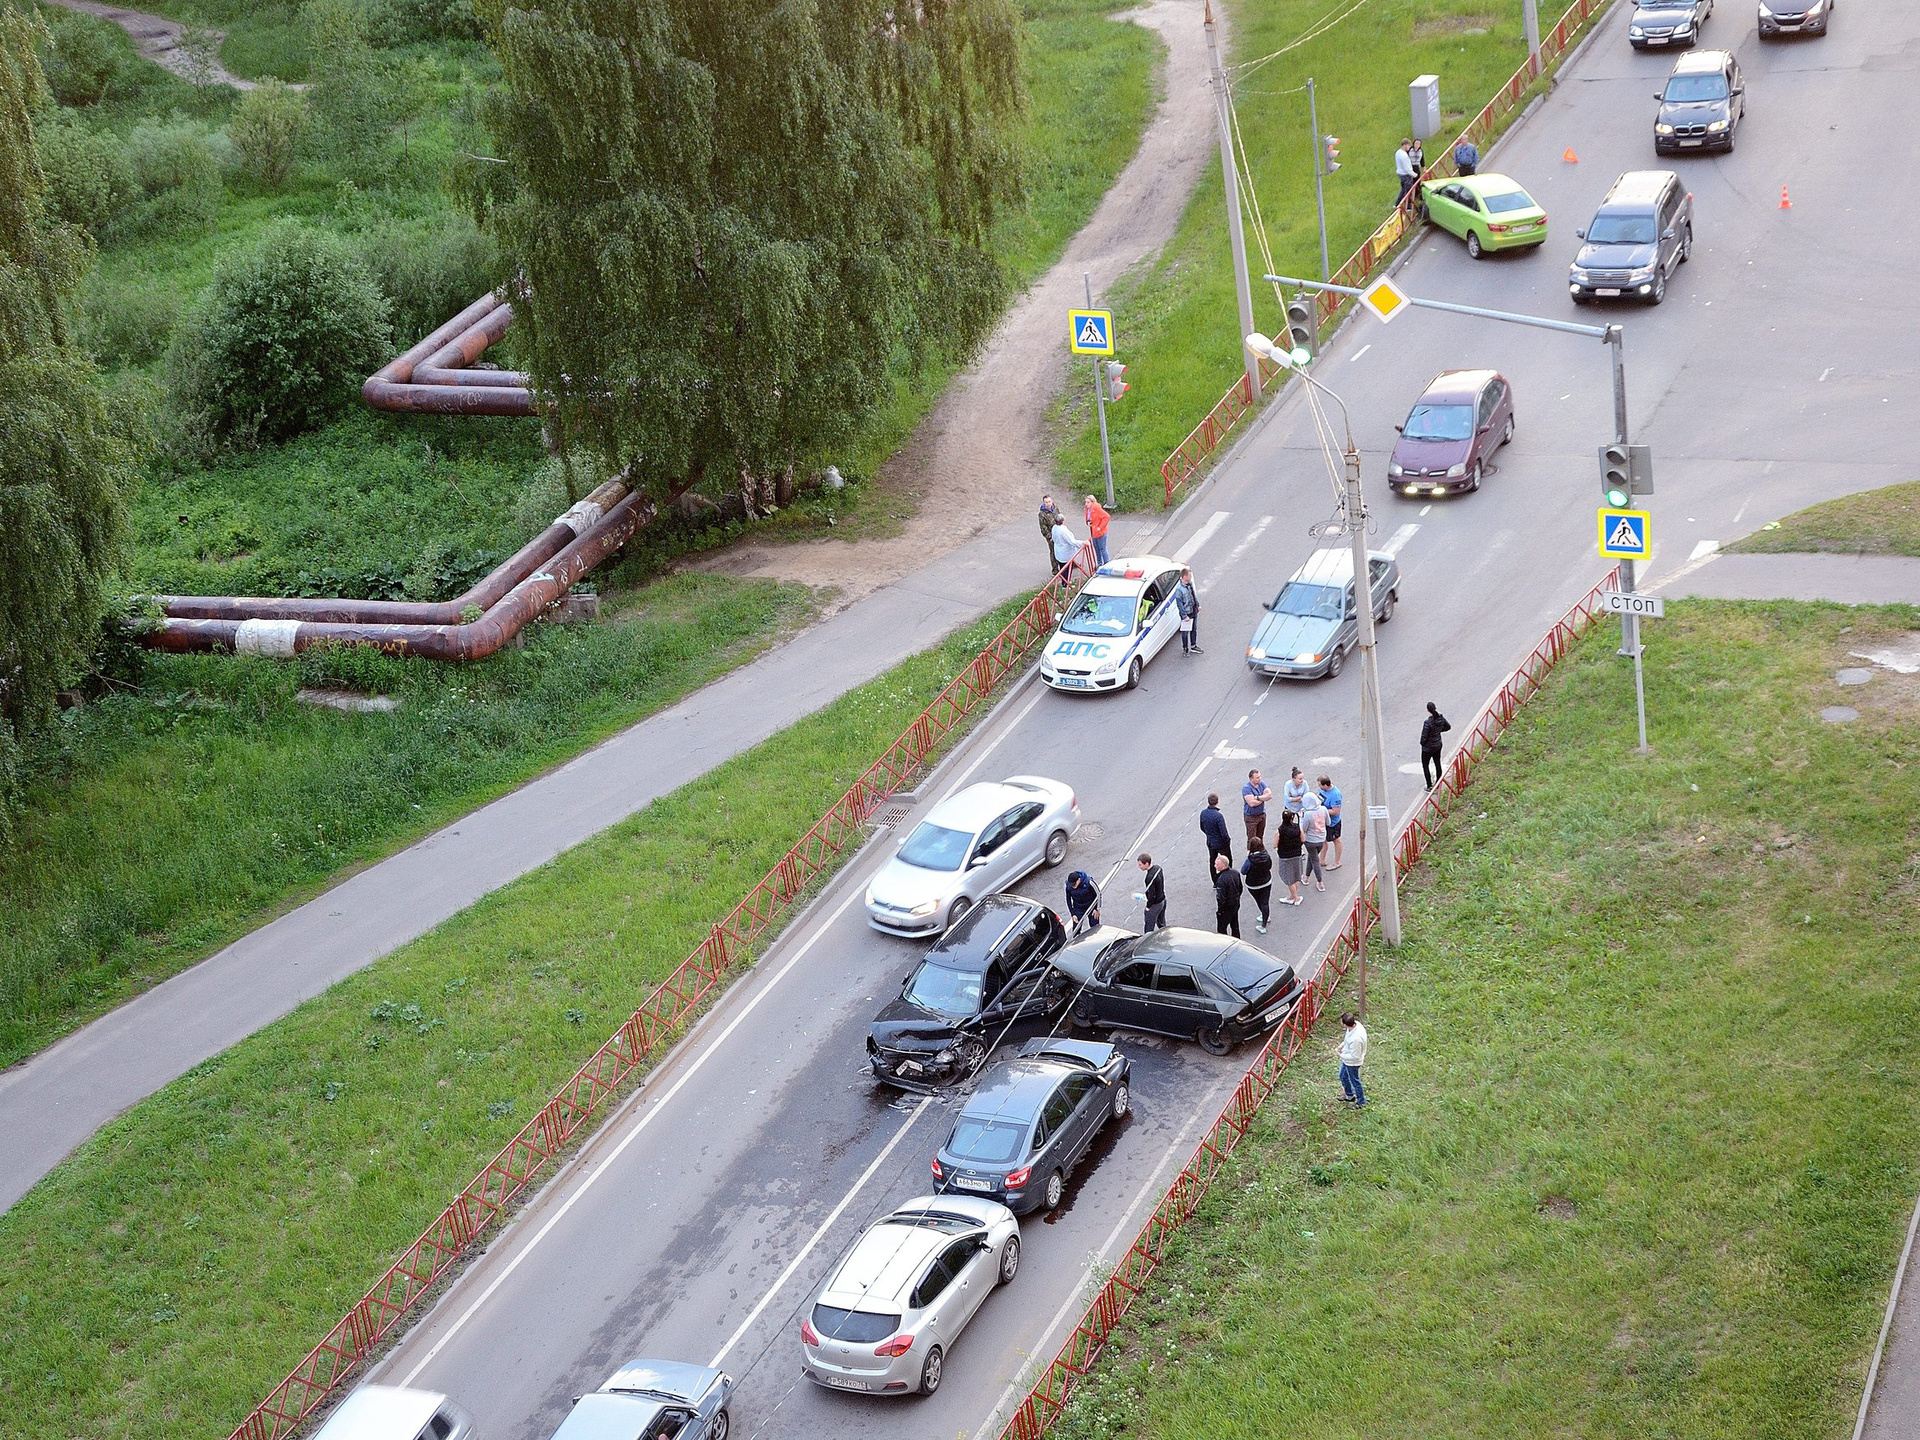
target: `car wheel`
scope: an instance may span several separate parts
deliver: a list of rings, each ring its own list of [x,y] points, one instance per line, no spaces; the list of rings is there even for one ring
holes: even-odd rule
[[[1589,297],[1577,292],[1570,292],[1570,297],[1574,305],[1578,307],[1583,307],[1591,303]]]
[[[1477,232],[1469,230],[1466,241],[1466,248],[1470,258],[1477,260],[1482,257],[1482,246]]]
[[[934,1394],[940,1386],[943,1370],[943,1352],[937,1344],[928,1353],[922,1367],[919,1385],[919,1394],[927,1396]]]
[[[1050,1211],[1058,1207],[1064,1197],[1065,1182],[1063,1172],[1056,1169],[1049,1174],[1044,1185],[1041,1208]]]
[[[1130,666],[1125,688],[1129,690],[1137,688],[1141,678],[1144,663],[1140,657],[1135,657]]]
[[[723,1408],[715,1415],[708,1432],[708,1440],[727,1440],[730,1430],[730,1416],[728,1411]]]
[[[1693,237],[1690,225],[1684,229],[1679,255],[1679,263],[1687,263],[1690,259]]]
[[[1664,298],[1666,276],[1665,271],[1656,266],[1652,291],[1648,299],[1649,305],[1658,306],[1663,302]]]
[[[949,912],[947,920],[947,928],[953,928],[973,907],[973,902],[968,898],[963,896],[954,902]]]
[[[1196,1036],[1197,1042],[1206,1053],[1216,1056],[1225,1056],[1232,1050],[1233,1043],[1222,1026],[1200,1030]]]
[[[1480,488],[1482,476],[1482,467],[1480,462],[1476,461],[1470,469],[1468,473],[1465,489],[1470,492],[1476,491]]]
[[[1328,662],[1327,679],[1335,678],[1341,673],[1344,667],[1344,649],[1336,644]]]
[[[1383,624],[1389,622],[1393,617],[1397,603],[1397,591],[1390,590],[1382,607],[1378,620]]]
[[[1018,1271],[1020,1260],[1020,1241],[1017,1234],[1009,1238],[1002,1250],[997,1275],[998,1284],[1003,1286],[1012,1282]]]
[[[1510,415],[1504,427],[1499,444],[1503,447],[1511,443],[1516,427],[1516,418]]]
[[[1094,1028],[1094,1019],[1091,1005],[1083,998],[1074,1002],[1069,1017],[1071,1026],[1078,1030],[1090,1030]]]
[[[1063,830],[1056,829],[1048,838],[1044,854],[1045,862],[1049,867],[1057,867],[1065,858],[1069,842],[1069,835]]]
[[[1116,1121],[1125,1119],[1130,1110],[1130,1087],[1127,1081],[1122,1080],[1115,1090],[1111,1101],[1111,1117]]]

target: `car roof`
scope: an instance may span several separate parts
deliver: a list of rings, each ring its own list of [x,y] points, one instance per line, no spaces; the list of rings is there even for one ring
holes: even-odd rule
[[[985,969],[995,951],[1016,930],[1029,923],[1043,907],[1039,901],[1012,894],[996,894],[983,898],[929,950],[927,958],[955,969]]]
[[[711,1368],[683,1362],[665,1361],[641,1357],[627,1361],[599,1388],[603,1392],[652,1392],[657,1395],[672,1396],[689,1403],[697,1402],[722,1373]]]
[[[581,1397],[553,1435],[552,1440],[637,1440],[655,1421],[667,1406],[657,1399],[601,1392],[593,1392]]]
[[[978,782],[939,802],[928,813],[926,821],[943,827],[962,830],[977,830],[1017,804],[1034,799],[1039,792],[1026,786],[1007,782]]]
[[[1488,382],[1498,377],[1497,372],[1490,369],[1461,369],[1441,372],[1427,386],[1416,403],[1453,399],[1469,400],[1477,397]]]
[[[1353,571],[1351,549],[1346,547],[1330,548],[1315,551],[1290,578],[1289,583],[1296,581],[1309,584],[1332,584],[1343,583],[1352,578]],[[1392,557],[1383,552],[1369,551],[1370,558],[1390,561]]]
[[[1488,172],[1454,177],[1455,181],[1477,194],[1483,196],[1517,192],[1527,193],[1522,185],[1511,177],[1498,173]]]
[[[1692,73],[1714,73],[1726,67],[1732,58],[1730,52],[1723,50],[1696,50],[1678,56],[1672,73],[1676,75]]]
[[[929,1261],[957,1237],[952,1231],[910,1223],[898,1223],[890,1216],[867,1231],[832,1276],[818,1299],[839,1308],[861,1309],[876,1304],[900,1306]]]
[[[1084,587],[1085,593],[1129,595],[1137,594],[1149,583],[1170,569],[1178,569],[1178,561],[1155,555],[1114,558],[1097,570]]]
[[[1626,172],[1619,176],[1610,188],[1599,209],[1603,212],[1614,207],[1637,207],[1650,205],[1657,201],[1669,183],[1678,180],[1675,172],[1667,170],[1643,170]]]
[[[436,1392],[377,1385],[362,1385],[334,1410],[313,1440],[413,1440],[446,1400],[444,1395]]]
[[[1034,1120],[1064,1075],[1083,1068],[1044,1058],[1014,1058],[1001,1061],[988,1069],[979,1081],[976,1091],[963,1108],[962,1115],[978,1119],[995,1118],[1014,1123],[1028,1123]]]

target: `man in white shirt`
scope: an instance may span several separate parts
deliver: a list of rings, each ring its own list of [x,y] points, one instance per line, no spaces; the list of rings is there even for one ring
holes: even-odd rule
[[[1361,1079],[1361,1068],[1365,1060],[1368,1044],[1368,1032],[1353,1011],[1342,1013],[1341,1022],[1345,1031],[1340,1048],[1340,1063],[1339,1077],[1343,1092],[1342,1101],[1363,1109],[1367,1102]]]
[[[1408,194],[1414,186],[1419,172],[1414,163],[1412,152],[1413,143],[1411,139],[1405,139],[1395,154],[1394,160],[1396,173],[1399,181],[1399,195],[1396,203],[1404,202]]]

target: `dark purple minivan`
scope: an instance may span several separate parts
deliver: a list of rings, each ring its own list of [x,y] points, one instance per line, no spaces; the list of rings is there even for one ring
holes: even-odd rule
[[[1483,471],[1497,449],[1512,439],[1515,423],[1511,387],[1504,376],[1490,369],[1443,371],[1429,385],[1398,429],[1401,437],[1394,448],[1388,470],[1390,487],[1404,496],[1435,495],[1479,488]]]

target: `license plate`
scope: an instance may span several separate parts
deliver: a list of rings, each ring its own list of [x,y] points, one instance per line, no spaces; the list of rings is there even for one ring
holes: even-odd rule
[[[1656,45],[1663,45],[1668,43],[1668,37],[1649,37],[1646,42],[1649,46]]]
[[[1087,688],[1090,682],[1084,678],[1064,676],[1058,676],[1058,683],[1063,686],[1073,688]]]
[[[868,1388],[864,1382],[847,1377],[830,1374],[822,1376],[831,1386],[848,1390],[864,1391]]]
[[[1695,138],[1691,139],[1682,139],[1680,143],[1682,147],[1695,147],[1699,146],[1703,143],[1701,139]]]
[[[991,1192],[992,1188],[991,1182],[975,1177],[961,1176],[954,1179],[955,1188],[979,1192]]]
[[[1614,287],[1602,287],[1596,289],[1595,295],[1605,297],[1617,297],[1622,293],[1620,288]]]

